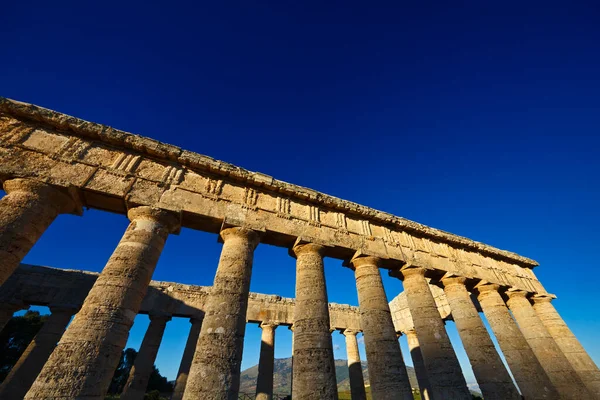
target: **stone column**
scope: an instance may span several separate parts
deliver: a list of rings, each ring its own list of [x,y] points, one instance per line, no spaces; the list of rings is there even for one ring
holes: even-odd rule
[[[448,336],[443,322],[425,276],[425,269],[412,267],[402,270],[403,284],[415,329],[419,339],[420,347],[431,388],[430,396],[436,399],[471,399],[471,395],[468,389],[459,363]]]
[[[272,400],[273,394],[274,355],[275,335],[276,324],[262,322],[260,326],[262,330],[261,347],[259,359],[258,372],[256,395],[256,400]]]
[[[348,364],[351,395],[352,400],[366,400],[366,396],[364,380],[360,356],[358,346],[357,337],[356,337],[359,332],[354,330],[347,329],[342,332],[345,337],[347,353],[347,360]]]
[[[411,329],[406,332],[408,345],[419,387],[422,400],[431,400],[430,393],[431,391],[426,369],[424,363],[417,335],[415,329]]]
[[[21,261],[58,215],[62,213],[81,213],[80,206],[75,203],[67,191],[42,182],[29,179],[13,179],[4,182],[3,188],[7,194],[0,201],[0,287],[18,267]]]
[[[25,305],[24,303],[20,302],[14,303],[0,303],[0,333],[6,325],[12,318],[15,312],[25,309],[29,309],[29,305]]]
[[[330,331],[330,322],[327,293],[325,281],[323,259],[324,247],[311,243],[297,243],[293,248],[291,254],[297,258],[296,273],[296,301],[294,311],[294,324],[293,383],[292,398],[300,400],[305,399],[338,400],[332,342]]]
[[[361,326],[363,330],[371,391],[374,398],[383,400],[402,398],[406,400],[412,400],[413,396],[407,372],[393,323],[387,298],[384,289],[379,269],[380,265],[380,259],[373,257],[357,257],[352,259],[350,267],[354,269],[359,303]]]
[[[254,250],[259,242],[259,234],[249,229],[235,227],[222,230],[220,236],[224,243],[214,282],[207,300],[203,325],[191,367],[183,400],[196,400],[237,399],[239,389],[240,369],[246,323],[246,315]]]
[[[498,290],[500,286],[493,284],[481,284],[476,286],[477,297],[486,318],[495,336],[524,399],[559,399],[556,390],[510,314]]]
[[[200,334],[203,318],[192,317],[194,318],[190,318],[191,326],[190,330],[178,372],[173,393],[170,400],[181,400],[183,397],[187,381],[190,368]]]
[[[72,316],[78,309],[73,306],[50,306],[51,314],[41,328],[9,373],[0,387],[0,398],[7,400],[19,400],[23,399],[63,334]]]
[[[465,285],[466,278],[460,277],[447,277],[442,279],[445,294],[451,309],[453,319],[473,370],[476,379],[483,395],[486,400],[520,400],[521,396],[517,390],[496,349],[484,325]]]
[[[539,318],[546,328],[560,349],[569,361],[589,391],[600,400],[600,371],[594,362],[574,335],[551,303],[552,299],[549,297],[533,297],[533,307]]]
[[[156,357],[163,337],[167,322],[171,320],[171,316],[163,314],[150,314],[150,323],[142,342],[140,349],[137,355],[120,399],[123,400],[143,400],[150,377],[152,373]]]
[[[577,399],[592,398],[585,386],[566,357],[561,351],[554,340],[537,315],[528,299],[526,291],[516,290],[510,290],[507,292],[508,298],[507,303],[520,329],[528,343],[560,395],[561,399]]]
[[[26,396],[28,400],[78,398],[102,399],[107,391],[125,345],[134,319],[138,312],[155,268],[169,233],[177,232],[179,228],[179,215],[168,211],[147,207],[138,207],[129,210],[128,216],[131,221],[123,237],[87,296],[81,308],[68,328]]]

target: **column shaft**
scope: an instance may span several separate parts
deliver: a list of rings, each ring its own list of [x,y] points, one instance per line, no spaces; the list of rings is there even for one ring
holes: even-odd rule
[[[486,400],[520,400],[521,396],[514,385],[511,378],[502,361],[484,325],[465,285],[465,278],[451,277],[442,280],[445,294],[451,309],[453,319],[470,362],[475,376],[483,395]]]
[[[224,243],[214,282],[207,301],[204,320],[191,367],[183,400],[203,399],[207,400],[226,399],[237,400],[240,378],[240,369],[246,323],[246,315],[254,250],[259,242],[259,235],[251,230],[236,227],[223,230],[220,235]]]
[[[411,268],[401,271],[404,278],[403,283],[415,329],[419,338],[420,347],[431,387],[431,396],[435,399],[471,399],[471,395],[468,389],[459,363],[451,344],[427,281],[424,275],[425,271],[421,268]]]
[[[357,337],[358,332],[352,330],[346,329],[343,333],[345,337],[347,353],[347,360],[348,364],[351,395],[352,400],[367,400],[361,362],[358,346]]]
[[[138,312],[168,235],[178,229],[179,220],[177,215],[167,211],[145,207],[130,209],[128,216],[131,221],[123,237],[90,291],[82,306],[55,349],[28,393],[25,399],[56,399],[60,398],[95,399],[103,399],[107,391],[125,345],[134,319]]]
[[[308,243],[296,245],[292,250],[297,259],[296,274],[296,301],[294,311],[294,324],[293,383],[292,398],[299,400],[317,399],[324,400],[337,400],[338,396],[333,354],[327,293],[324,274],[323,253],[323,246]]]
[[[170,400],[182,400],[187,382],[189,372],[194,355],[201,329],[203,318],[190,318],[191,326],[178,372],[173,393]]]
[[[380,260],[374,257],[359,257],[352,260],[351,265],[354,269],[358,295],[361,323],[364,337],[366,354],[369,367],[368,370],[371,389],[374,398],[384,400],[402,398],[406,400],[412,400],[413,396],[407,372],[393,323],[387,298],[384,289],[379,269]]]
[[[4,182],[3,187],[7,194],[0,200],[0,286],[17,269],[21,261],[49,226],[60,213],[75,212],[77,208],[74,201],[65,191],[42,182],[28,179],[14,179]]]
[[[256,400],[271,400],[273,396],[273,384],[274,362],[275,329],[278,326],[266,323],[261,323],[260,326],[262,330],[261,345],[259,360],[256,396]]]
[[[431,392],[430,384],[427,376],[427,372],[424,363],[417,335],[415,330],[411,329],[406,332],[407,340],[410,353],[418,383],[422,400],[431,400],[430,394]]]
[[[600,400],[600,371],[594,362],[574,335],[551,303],[551,298],[547,297],[535,297],[533,307],[542,322],[555,341],[558,346],[567,358],[589,391]]]
[[[63,334],[72,316],[77,310],[71,307],[56,307],[50,306],[51,314],[9,373],[0,387],[0,398],[8,400],[19,400],[23,399]]]
[[[143,400],[154,365],[158,351],[167,323],[172,317],[164,315],[150,315],[150,323],[143,340],[141,346],[129,375],[128,379],[125,385],[123,393],[120,398],[122,400]]]
[[[538,317],[526,296],[526,292],[522,291],[509,291],[507,293],[509,298],[507,303],[520,329],[528,343],[560,395],[562,399],[576,399],[591,398],[590,394],[581,380],[563,353],[559,349],[554,340]]]
[[[15,312],[19,311],[23,309],[27,309],[30,307],[22,303],[2,303],[0,306],[0,333],[6,325],[12,318]]]
[[[495,336],[522,395],[528,400],[549,399],[559,399],[556,390],[510,314],[499,292],[497,285],[486,284],[477,287],[479,302],[486,318]]]

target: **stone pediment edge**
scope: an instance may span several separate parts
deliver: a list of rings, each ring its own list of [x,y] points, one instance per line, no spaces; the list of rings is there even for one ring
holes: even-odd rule
[[[107,143],[110,145],[130,149],[155,159],[176,162],[192,170],[204,171],[223,176],[233,180],[261,187],[306,201],[313,202],[331,209],[340,211],[389,226],[394,226],[409,233],[413,233],[462,248],[471,249],[498,258],[510,261],[526,267],[534,267],[539,265],[536,261],[509,251],[499,249],[495,247],[400,217],[314,190],[275,179],[268,175],[247,170],[229,163],[218,160],[149,138],[115,129],[109,126],[87,121],[35,105],[6,98],[0,96],[0,111],[12,116],[48,125],[59,130],[71,132],[78,136]]]

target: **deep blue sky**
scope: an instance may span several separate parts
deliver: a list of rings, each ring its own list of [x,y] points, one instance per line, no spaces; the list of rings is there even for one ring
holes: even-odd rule
[[[100,5],[37,1],[3,3],[0,24],[1,39],[0,94],[161,140],[254,170],[529,256],[541,262],[536,272],[548,290],[560,296],[555,306],[598,363],[600,356],[597,286],[599,205],[600,51],[600,7],[597,2],[429,2],[425,3],[293,2],[208,2],[192,3],[104,2]],[[128,223],[125,217],[91,210],[83,217],[61,216],[24,261],[28,263],[100,271]],[[220,249],[216,236],[184,229],[179,237],[170,237],[154,279],[211,285]],[[251,290],[294,296],[294,263],[283,249],[258,246]],[[160,369],[174,379],[189,324],[180,320],[171,322],[157,361]],[[336,260],[326,260],[330,301],[357,304],[353,275]],[[249,325],[243,367],[256,363],[259,346],[259,328]],[[289,331],[278,329],[277,357],[290,355]],[[129,344],[138,347],[148,318],[137,318]],[[402,290],[401,282],[384,277],[390,299]],[[335,333],[336,357],[345,358],[342,336]]]

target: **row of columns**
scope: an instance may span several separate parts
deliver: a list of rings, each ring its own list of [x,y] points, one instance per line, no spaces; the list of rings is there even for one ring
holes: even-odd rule
[[[128,210],[129,226],[96,282],[25,397],[31,399],[78,398],[101,399],[106,392],[168,235],[179,231],[180,213],[143,206]],[[541,301],[533,308],[523,292],[509,290],[506,304],[496,285],[480,284],[474,290],[523,395],[527,398],[593,398],[592,391],[597,395],[598,370],[552,307]],[[239,388],[240,367],[253,254],[260,238],[259,233],[239,226],[221,230],[222,252],[187,376],[183,399],[236,399]],[[338,399],[323,262],[325,247],[319,244],[298,241],[290,251],[296,259],[296,304],[294,314],[293,359],[293,398]],[[349,262],[355,273],[372,392],[376,399],[413,398],[380,276],[379,258],[358,256]],[[17,179],[3,183],[7,194],[0,202],[0,285],[16,269],[23,257],[59,213],[78,211],[70,193],[39,182]],[[396,276],[402,279],[419,344],[419,352],[427,378],[425,390],[432,399],[469,399],[470,394],[422,268],[403,268]],[[462,278],[449,276],[441,280],[462,340],[485,398],[517,398],[518,394],[475,309]],[[146,359],[152,358],[156,342],[164,330],[163,319],[143,340],[148,342]],[[134,371],[123,396],[139,391],[145,365],[139,365]]]

